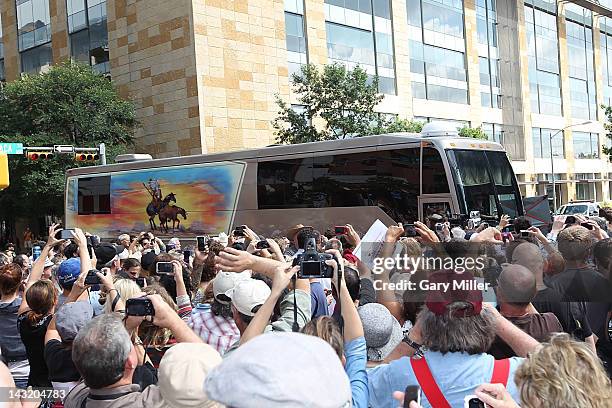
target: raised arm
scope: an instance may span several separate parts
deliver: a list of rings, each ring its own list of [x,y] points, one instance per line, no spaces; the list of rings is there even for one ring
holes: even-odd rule
[[[177,341],[178,342],[201,343],[203,342],[201,338],[190,329],[187,325],[169,305],[162,299],[159,294],[147,296],[153,304],[155,315],[152,319],[152,323],[156,326],[169,329],[172,333]]]
[[[284,263],[272,259],[257,257],[245,251],[241,251],[230,247],[227,247],[215,257],[215,262],[218,268],[221,270],[229,272],[242,272],[249,269],[265,275],[272,279],[274,279],[276,268]]]
[[[336,250],[328,250],[327,253],[332,253],[340,262],[330,261],[326,261],[326,263],[334,268],[334,276],[332,279],[332,284],[337,290],[341,306],[341,312],[344,323],[344,341],[347,343],[359,337],[363,337],[364,335],[363,327],[362,323],[347,287],[344,277],[344,267],[340,252]],[[338,288],[338,274],[340,274],[340,288]]]
[[[281,264],[276,269],[270,296],[268,298],[257,312],[240,338],[240,343],[241,345],[245,343],[264,332],[265,328],[268,324],[271,316],[274,310],[275,305],[285,289],[299,268],[297,267],[292,267],[288,264]],[[301,279],[297,281],[303,281],[308,282],[308,280],[303,280]]]
[[[525,357],[537,348],[540,343],[520,329],[501,315],[490,303],[483,303],[483,307],[488,310],[494,315],[496,323],[496,333],[505,343],[509,345],[516,354],[521,357]]]
[[[56,233],[61,230],[59,224],[54,224],[49,227],[48,234],[49,234],[47,242],[42,249],[40,257],[34,262],[29,276],[26,282],[22,302],[18,310],[18,314],[21,314],[29,309],[25,294],[30,287],[41,278],[44,272],[44,267],[50,251],[53,247],[61,243],[63,241],[55,239]]]

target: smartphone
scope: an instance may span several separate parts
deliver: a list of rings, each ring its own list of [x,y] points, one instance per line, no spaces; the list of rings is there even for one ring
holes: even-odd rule
[[[421,401],[421,389],[419,386],[413,385],[408,385],[405,390],[404,394],[403,408],[409,408],[410,402],[415,401],[420,407]]]
[[[135,279],[136,284],[140,287],[143,288],[145,287],[145,282],[146,282],[144,277],[139,277]]]
[[[55,238],[59,240],[63,240],[72,239],[74,238],[74,229],[62,229],[56,233]]]
[[[34,246],[32,249],[32,257],[33,261],[36,261],[40,256],[42,251],[40,246]]]
[[[196,238],[198,251],[205,251],[208,243],[209,238],[206,236],[197,236]]]
[[[404,231],[404,236],[407,237],[417,237],[418,235],[414,224],[405,224],[403,225]]]
[[[88,271],[87,275],[85,278],[84,284],[87,285],[94,285],[99,284],[101,283],[100,279],[97,275],[96,272],[100,272],[97,270],[93,269],[89,271]]]
[[[88,237],[87,238],[89,245],[95,248],[99,246],[100,244],[100,237],[95,235],[92,235]]]
[[[184,262],[189,265],[191,256],[191,251],[189,250],[184,250],[183,253],[184,258]]]
[[[241,236],[239,237],[245,236],[244,232],[245,226],[243,225],[241,226],[237,226],[233,232],[233,235],[236,236]]]
[[[593,230],[594,228],[594,227],[591,223],[585,222],[581,223],[580,225],[583,227],[589,230]]]
[[[348,231],[347,232],[347,227],[343,226],[335,226],[335,234],[338,235],[346,235]]]
[[[484,402],[479,399],[476,395],[467,395],[464,399],[464,408],[485,408],[485,406]]]
[[[126,300],[125,307],[125,312],[127,316],[155,316],[155,310],[151,301],[151,300],[145,297],[140,298],[131,298]]]
[[[565,225],[571,224],[575,224],[576,223],[576,219],[575,216],[567,216],[565,220]]]
[[[158,262],[156,265],[156,273],[160,275],[173,275],[174,267],[174,265],[170,262]]]
[[[525,230],[521,230],[520,233],[520,237],[523,238],[528,238],[530,235],[529,231]]]
[[[268,240],[261,240],[256,243],[256,249],[265,249],[270,248],[270,244],[266,241]]]

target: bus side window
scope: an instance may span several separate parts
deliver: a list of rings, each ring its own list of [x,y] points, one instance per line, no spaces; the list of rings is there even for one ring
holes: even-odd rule
[[[314,192],[314,207],[349,207],[375,205],[373,193],[376,183],[376,161],[375,152],[322,156],[315,157],[313,166],[314,180],[313,188]]]
[[[257,183],[258,209],[313,208],[312,191],[313,180],[312,167],[312,158],[304,158],[302,159],[296,159],[275,161],[259,162],[257,172]]]
[[[406,148],[404,149],[381,151],[377,152],[379,160],[377,165],[378,173],[377,191],[378,205],[393,219],[398,222],[415,222],[418,218],[419,172],[419,166],[420,148]]]
[[[111,176],[99,176],[97,177],[78,178],[78,215],[101,214],[111,214],[110,189]]]

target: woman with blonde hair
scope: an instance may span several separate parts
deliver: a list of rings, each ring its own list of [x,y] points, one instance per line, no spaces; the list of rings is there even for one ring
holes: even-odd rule
[[[574,408],[578,407],[601,408],[609,408],[612,400],[612,385],[598,357],[582,342],[577,342],[571,339],[569,335],[563,333],[554,335],[549,343],[545,343],[525,359],[524,363],[519,367],[515,375],[515,381],[519,389],[521,399],[520,403],[521,408]],[[484,402],[493,408],[517,408],[518,404],[511,398],[503,386],[499,384],[483,384],[476,389],[476,395]]]
[[[140,296],[142,292],[141,288],[131,279],[118,279],[114,282],[114,286],[118,293],[120,298],[125,302],[128,299]],[[112,307],[113,301],[104,301],[104,312],[109,313],[113,312]]]

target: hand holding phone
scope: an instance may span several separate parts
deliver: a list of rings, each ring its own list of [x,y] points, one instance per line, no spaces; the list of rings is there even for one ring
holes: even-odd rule
[[[271,247],[267,240],[261,240],[257,242],[255,247],[257,248],[255,249],[266,249]]]
[[[243,237],[245,236],[245,232],[244,231],[246,226],[244,225],[240,225],[242,226],[237,226],[233,232],[233,235],[239,237]]]
[[[196,238],[198,251],[202,252],[205,251],[208,244],[208,242],[210,238],[207,236],[197,236]]]
[[[409,408],[411,402],[414,401],[420,406],[421,402],[421,387],[414,385],[408,385],[405,390],[404,395],[403,408]]]
[[[75,230],[73,229],[62,229],[56,233],[55,238],[58,240],[62,240],[73,239],[75,235]]]
[[[155,310],[153,304],[151,300],[145,297],[139,298],[131,298],[126,300],[125,307],[125,312],[127,316],[155,316]]]
[[[464,399],[464,408],[485,408],[485,406],[484,402],[479,399],[476,395],[466,395]]]
[[[100,278],[98,277],[96,273],[100,271],[97,271],[99,270],[93,269],[89,271],[88,272],[85,278],[84,284],[87,285],[92,285],[101,284]]]
[[[338,235],[347,235],[348,233],[348,228],[345,226],[335,226],[335,234]]]
[[[174,267],[172,262],[157,262],[156,267],[156,274],[161,275],[174,275]]]

